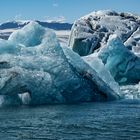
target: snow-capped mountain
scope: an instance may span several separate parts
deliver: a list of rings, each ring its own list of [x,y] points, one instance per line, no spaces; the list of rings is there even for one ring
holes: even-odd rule
[[[36,20],[36,22],[37,22],[44,27],[50,28],[56,30],[70,30],[72,26],[72,24],[68,23],[54,22],[49,22]],[[7,29],[11,29],[24,27],[26,25],[32,21],[28,20],[24,20],[26,21],[22,20],[16,20],[14,21],[10,21],[0,24],[0,30]]]
[[[72,24],[70,23],[66,23],[51,21],[53,22],[43,21],[37,21],[39,20],[35,21],[44,27],[49,28],[54,30],[57,35],[58,33],[58,37],[61,41],[62,42],[66,42],[66,40],[68,40],[69,35],[71,27],[72,27]],[[29,20],[16,20],[14,21],[10,21],[3,23],[0,24],[0,38],[5,39],[7,40],[11,33],[14,31],[23,27],[33,21]]]

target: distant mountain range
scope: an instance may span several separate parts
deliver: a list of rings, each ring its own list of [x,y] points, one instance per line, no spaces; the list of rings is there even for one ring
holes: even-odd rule
[[[49,22],[41,21],[36,20],[36,22],[37,22],[44,27],[50,28],[56,30],[70,30],[72,26],[72,24],[68,23],[53,22]],[[28,24],[30,22],[32,21],[27,20],[29,21],[26,21],[22,20],[24,21],[20,20],[21,21],[17,20],[18,21],[14,20],[16,21],[11,21],[0,24],[0,30],[9,29],[21,28]]]

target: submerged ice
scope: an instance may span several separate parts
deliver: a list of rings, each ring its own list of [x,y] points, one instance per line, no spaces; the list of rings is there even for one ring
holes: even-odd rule
[[[61,47],[57,39],[55,34],[50,30],[46,29],[39,25],[35,22],[32,22],[20,30],[16,31],[10,36],[8,40],[0,40],[0,97],[0,104],[43,104],[66,103],[80,102],[87,101],[101,101],[112,100],[120,98],[120,96],[110,85],[106,83],[92,67],[80,58],[80,56],[75,53],[70,49],[66,47]]]

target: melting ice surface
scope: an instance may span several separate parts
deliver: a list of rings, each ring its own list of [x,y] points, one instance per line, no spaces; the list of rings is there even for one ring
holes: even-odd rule
[[[39,25],[35,22],[32,22],[20,30],[16,31],[10,36],[8,40],[0,40],[0,96],[1,94],[0,102],[2,105],[25,104],[44,104],[67,103],[80,102],[103,101],[114,100],[120,98],[118,91],[109,84],[104,80],[99,75],[95,70],[75,53],[70,49],[66,47],[61,47],[57,39],[55,34],[49,29],[45,29]]]

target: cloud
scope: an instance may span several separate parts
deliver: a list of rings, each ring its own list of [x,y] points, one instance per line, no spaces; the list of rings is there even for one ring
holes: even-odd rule
[[[62,23],[66,21],[66,18],[63,16],[59,16],[57,17],[47,17],[46,20],[48,22],[58,22]]]
[[[22,15],[21,14],[17,14],[14,18],[14,20],[18,20],[22,18]]]
[[[53,5],[51,6],[55,7],[59,7],[59,4],[57,3],[53,3]]]

